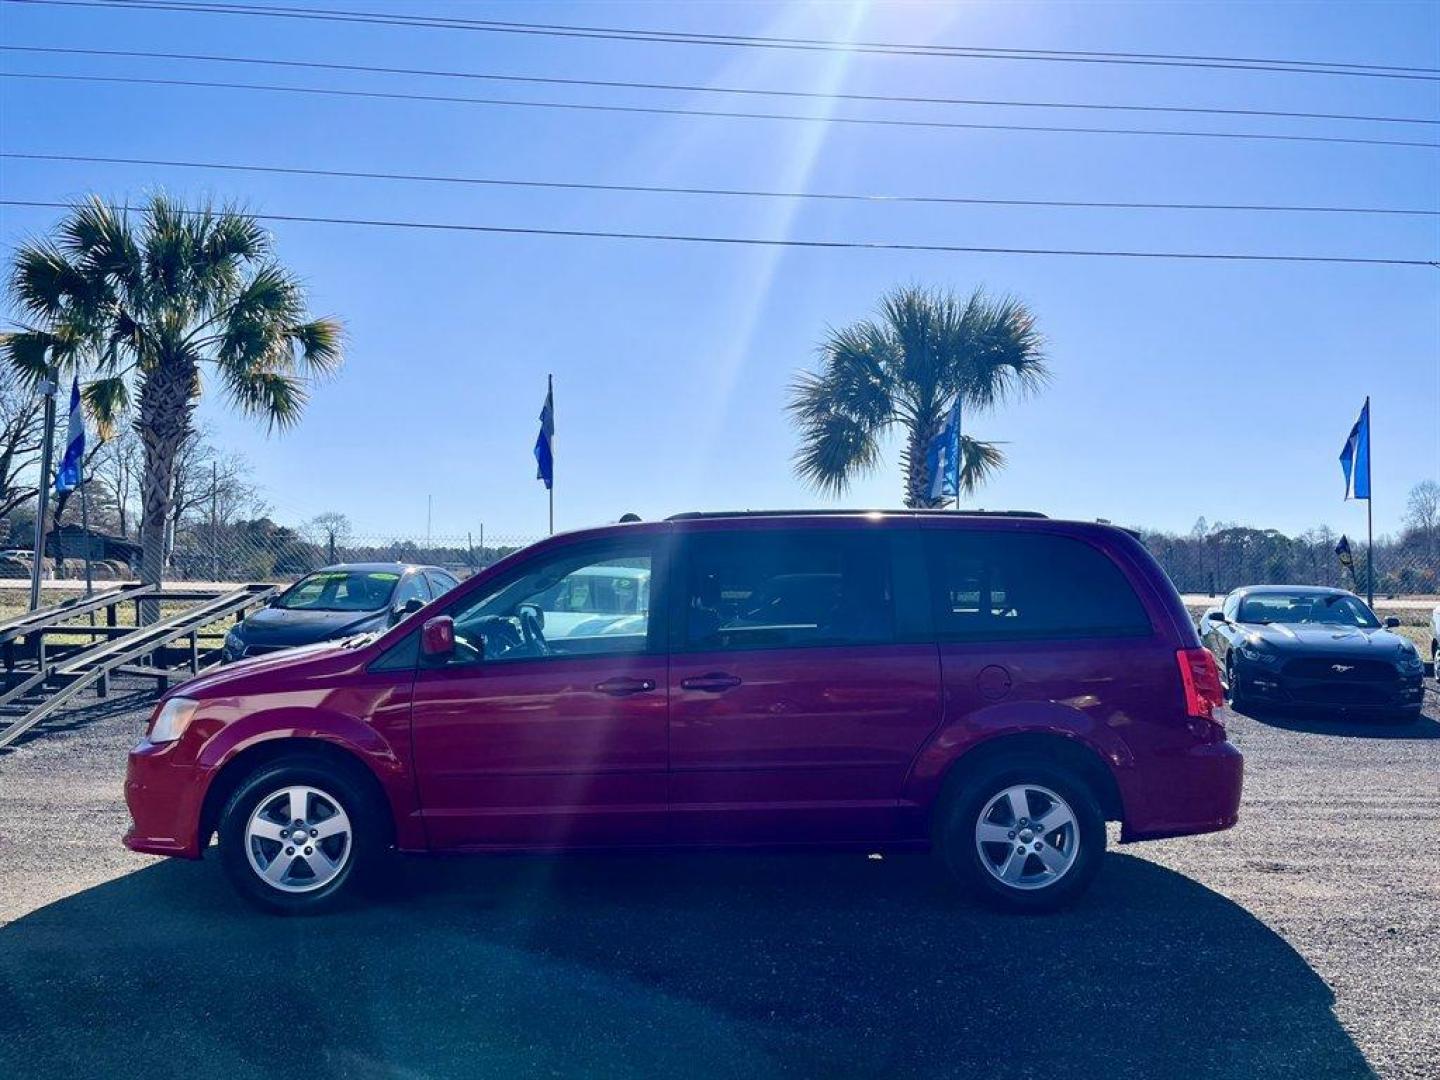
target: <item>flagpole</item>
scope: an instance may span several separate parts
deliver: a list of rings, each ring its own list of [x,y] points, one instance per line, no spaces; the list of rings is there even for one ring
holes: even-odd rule
[[[1366,432],[1367,546],[1367,601],[1373,612],[1374,605],[1373,536],[1373,492],[1371,458],[1373,451],[1373,440],[1371,436],[1373,421],[1370,412],[1370,399],[1368,395],[1365,402]]]
[[[80,475],[79,482],[82,522],[82,531],[85,546],[84,559],[86,582],[86,597],[93,594],[92,557],[92,543],[88,520],[88,501],[84,470],[83,454],[80,463]]]
[[[40,605],[40,585],[44,546],[45,520],[48,508],[49,489],[52,479],[50,475],[55,424],[56,395],[58,388],[59,369],[57,364],[48,369],[42,392],[44,397],[42,430],[43,436],[34,533],[34,553],[31,571],[30,610],[35,611]]]
[[[552,441],[551,466],[551,481],[547,488],[549,500],[549,535],[553,536],[554,530],[554,458]],[[547,374],[547,400],[551,405],[551,416],[553,425],[553,374]]]

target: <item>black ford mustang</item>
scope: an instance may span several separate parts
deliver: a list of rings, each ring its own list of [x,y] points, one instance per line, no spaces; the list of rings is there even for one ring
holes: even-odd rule
[[[1421,716],[1423,663],[1413,643],[1388,629],[1398,625],[1397,619],[1379,620],[1361,598],[1343,590],[1319,587],[1255,586],[1231,591],[1221,606],[1205,613],[1198,627],[1205,645],[1215,654],[1234,707],[1270,706],[1394,714],[1409,721]]]

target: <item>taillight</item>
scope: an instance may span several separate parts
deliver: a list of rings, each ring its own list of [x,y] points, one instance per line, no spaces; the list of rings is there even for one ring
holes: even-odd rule
[[[1201,648],[1177,650],[1177,657],[1185,698],[1187,715],[1194,719],[1217,720],[1213,713],[1224,706],[1225,698],[1218,668],[1213,656],[1207,649]]]

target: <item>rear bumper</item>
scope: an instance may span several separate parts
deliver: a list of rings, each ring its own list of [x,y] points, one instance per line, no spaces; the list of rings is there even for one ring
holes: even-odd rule
[[[1125,843],[1225,830],[1237,823],[1243,784],[1243,756],[1229,741],[1196,745],[1127,771],[1119,780],[1126,811],[1120,840]]]
[[[156,745],[143,740],[129,754],[125,784],[125,798],[133,823],[122,839],[126,847],[137,852],[195,859],[200,857],[198,823],[203,794],[203,774],[191,760],[176,761],[179,743]]]

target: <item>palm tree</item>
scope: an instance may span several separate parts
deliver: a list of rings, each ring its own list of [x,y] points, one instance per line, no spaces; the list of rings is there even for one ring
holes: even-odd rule
[[[8,286],[20,329],[2,337],[0,355],[23,384],[37,386],[67,369],[86,369],[94,378],[83,391],[87,408],[105,435],[133,407],[133,425],[143,444],[141,580],[158,586],[164,577],[164,534],[172,500],[175,462],[192,426],[207,368],[237,409],[278,429],[292,425],[302,416],[310,380],[333,373],[341,364],[341,327],[334,319],[310,319],[299,280],[274,260],[271,238],[254,218],[227,206],[190,209],[166,195],[155,195],[135,217],[94,197],[72,209],[52,236],[24,244],[15,255]]]
[[[928,508],[943,504],[930,496],[926,449],[955,404],[965,413],[988,410],[1017,394],[1034,391],[1049,378],[1042,338],[1026,305],[1013,298],[990,299],[979,288],[965,301],[948,292],[911,286],[894,290],[881,299],[878,317],[832,331],[821,347],[821,370],[801,373],[792,384],[789,410],[801,433],[795,466],[799,476],[823,493],[839,496],[856,476],[880,465],[882,437],[898,425],[903,431],[904,502],[910,508]],[[998,446],[961,433],[960,493],[971,494],[1005,464],[1004,454]]]

